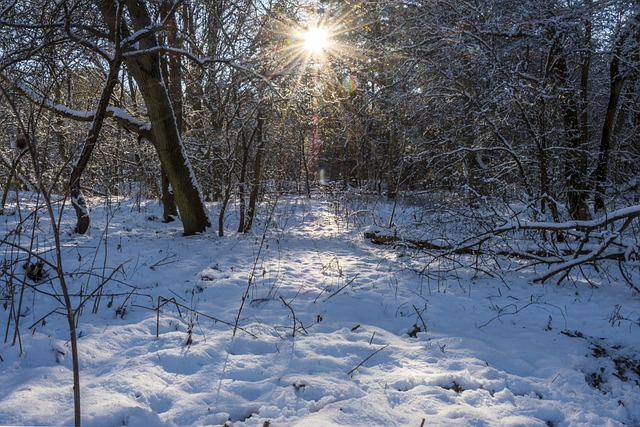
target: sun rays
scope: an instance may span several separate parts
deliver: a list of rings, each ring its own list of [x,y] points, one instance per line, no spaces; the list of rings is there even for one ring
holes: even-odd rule
[[[332,109],[340,108],[341,100],[354,95],[359,88],[356,74],[368,57],[363,35],[358,33],[361,29],[365,34],[367,25],[360,9],[351,7],[340,10],[334,7],[319,12],[317,8],[307,14],[301,13],[296,16],[285,14],[274,15],[269,25],[267,36],[268,43],[261,52],[264,75],[272,79],[287,105],[282,108],[284,114],[308,119],[304,131],[310,152],[317,152],[322,144],[322,128],[326,105],[330,105]]]
[[[324,75],[331,75],[335,81],[341,81],[344,77],[346,70],[366,56],[353,44],[346,41],[348,35],[362,27],[352,9],[338,13],[332,14],[328,12],[321,14],[313,13],[303,17],[280,16],[276,18],[277,23],[273,28],[273,37],[277,41],[269,55],[273,69],[272,74],[293,77],[299,82],[304,80],[304,76],[310,74],[317,75],[320,69]]]
[[[313,26],[302,32],[303,48],[313,55],[322,55],[326,49],[330,48],[332,42],[331,37],[331,33],[326,28]]]

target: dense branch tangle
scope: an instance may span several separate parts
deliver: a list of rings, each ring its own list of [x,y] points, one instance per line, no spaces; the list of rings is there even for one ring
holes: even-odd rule
[[[620,267],[640,268],[640,251],[635,234],[629,230],[633,223],[640,215],[640,204],[628,208],[620,209],[592,220],[586,221],[547,222],[521,220],[510,220],[499,226],[451,245],[428,241],[401,237],[395,234],[385,234],[378,232],[366,232],[363,236],[375,244],[407,247],[411,249],[428,252],[438,259],[461,255],[484,256],[503,256],[521,259],[535,265],[545,265],[549,268],[534,281],[544,282],[558,275],[560,282],[575,268],[605,260],[617,261]],[[539,248],[533,249],[519,249],[514,233],[529,231],[541,232],[529,236]],[[541,234],[562,233],[566,236],[563,243],[554,243],[552,239],[546,239],[541,243],[536,241]],[[503,245],[495,240],[510,235]]]
[[[537,282],[544,282],[559,274],[562,281],[574,268],[604,260],[613,260],[632,265],[637,267],[640,259],[640,252],[632,233],[627,232],[632,223],[640,216],[640,205],[630,207],[617,210],[588,221],[545,222],[512,220],[481,235],[472,237],[458,244],[452,251],[459,251],[464,249],[477,248],[503,234],[527,230],[544,232],[565,233],[570,236],[577,245],[574,250],[567,245],[555,246],[551,250],[531,252],[527,251],[509,251],[511,255],[526,258],[540,264],[546,264],[550,269],[537,278]]]

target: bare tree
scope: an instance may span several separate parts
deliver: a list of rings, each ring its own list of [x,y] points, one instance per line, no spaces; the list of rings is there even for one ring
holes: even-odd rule
[[[597,212],[605,210],[605,187],[607,180],[611,154],[613,147],[615,124],[621,98],[624,81],[631,75],[633,68],[632,59],[635,55],[636,59],[640,53],[640,13],[634,16],[630,16],[623,26],[614,43],[609,62],[609,97],[604,116],[596,167],[593,174],[596,187],[594,208]]]
[[[131,22],[120,24],[121,31],[131,45],[135,43],[137,48],[124,53],[124,60],[129,71],[133,76],[144,99],[154,138],[153,142],[163,170],[171,185],[180,214],[185,234],[189,235],[204,231],[210,224],[201,195],[199,187],[183,145],[171,99],[161,73],[160,48],[155,32],[157,28],[154,24],[144,0],[129,0],[125,2]],[[118,27],[117,10],[114,3],[106,1],[96,1],[104,20],[109,29],[111,41],[115,41]],[[171,16],[174,10],[166,15]],[[179,4],[174,3],[174,8]]]

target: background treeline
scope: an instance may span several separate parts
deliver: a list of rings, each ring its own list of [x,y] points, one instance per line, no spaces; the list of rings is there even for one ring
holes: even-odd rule
[[[318,179],[385,195],[424,194],[437,203],[476,206],[489,198],[528,204],[541,218],[588,220],[611,208],[637,203],[640,192],[640,8],[634,0],[530,1],[330,1],[308,2],[253,0],[119,0],[3,0],[0,9],[0,138],[0,176],[5,204],[8,191],[38,189],[38,175],[55,194],[70,195],[78,216],[77,232],[89,226],[84,194],[163,199],[167,222],[179,216],[188,235],[214,225],[222,233],[226,206],[238,209],[238,231],[249,230],[262,196],[271,191],[297,191],[307,195]],[[309,55],[296,32],[318,22],[333,31],[333,43],[323,55]],[[203,200],[220,202],[220,218],[206,218]]]

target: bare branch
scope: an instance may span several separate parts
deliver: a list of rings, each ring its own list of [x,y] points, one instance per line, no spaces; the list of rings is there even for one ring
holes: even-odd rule
[[[70,119],[81,122],[93,122],[96,115],[96,111],[84,111],[72,109],[64,105],[55,103],[49,99],[36,93],[23,83],[17,82],[13,82],[4,75],[0,73],[0,78],[12,85],[24,95],[29,101],[61,116]],[[122,109],[114,106],[108,106],[105,113],[105,117],[111,118],[124,128],[129,131],[138,135],[143,138],[153,142],[154,138],[151,129],[151,124],[142,120],[135,118]]]

